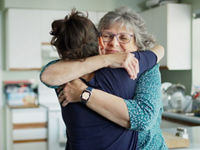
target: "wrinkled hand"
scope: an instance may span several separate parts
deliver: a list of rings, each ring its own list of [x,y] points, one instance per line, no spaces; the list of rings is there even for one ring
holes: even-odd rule
[[[65,86],[58,89],[58,92],[60,92],[58,96],[60,104],[61,102],[63,107],[64,107],[68,105],[70,103],[80,102],[80,96],[83,90],[87,88],[87,87],[80,79],[76,79],[72,81],[65,84]]]
[[[139,64],[137,59],[133,54],[129,53],[114,53],[116,54],[111,54],[107,55],[112,63],[111,64],[109,67],[114,68],[123,68],[127,71],[129,75],[132,79],[136,79],[137,77],[138,72],[139,74]]]

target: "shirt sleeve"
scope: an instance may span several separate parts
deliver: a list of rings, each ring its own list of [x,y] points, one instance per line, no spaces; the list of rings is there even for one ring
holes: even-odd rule
[[[131,127],[129,128],[139,131],[149,130],[155,123],[159,115],[160,109],[162,105],[161,98],[161,89],[160,91],[161,83],[161,79],[159,69],[159,65],[156,65],[155,67],[141,75],[136,86],[135,95],[133,99],[125,100],[124,100],[127,106],[129,114]]]
[[[133,52],[133,53],[138,60],[139,64],[139,75],[140,75],[146,71],[152,68],[154,67],[152,66],[155,66],[157,62],[157,58],[156,54],[149,50],[144,50],[146,51],[137,51]]]
[[[40,81],[45,85],[50,88],[54,88],[55,89],[59,87],[60,86],[52,86],[47,84],[41,80],[41,78],[42,74],[47,67],[53,64],[54,64],[60,60],[59,59],[51,61],[43,67],[40,73]]]

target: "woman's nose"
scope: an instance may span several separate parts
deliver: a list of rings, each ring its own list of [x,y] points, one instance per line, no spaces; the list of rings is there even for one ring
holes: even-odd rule
[[[114,36],[109,43],[110,45],[114,46],[118,46],[119,44],[118,40],[116,36]]]

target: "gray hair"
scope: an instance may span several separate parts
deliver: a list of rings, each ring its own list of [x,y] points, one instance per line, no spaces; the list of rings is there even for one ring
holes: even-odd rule
[[[121,7],[114,10],[115,11],[110,11],[103,16],[100,21],[98,27],[98,29],[101,33],[104,29],[108,29],[115,23],[119,23],[122,25],[120,26],[124,26],[128,29],[134,32],[135,40],[138,50],[144,50],[149,49],[155,46],[155,40],[153,36],[147,32],[144,21],[140,15],[132,10],[132,9],[125,7]]]

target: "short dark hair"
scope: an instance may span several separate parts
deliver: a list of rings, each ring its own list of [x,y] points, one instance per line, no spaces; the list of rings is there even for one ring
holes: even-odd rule
[[[52,26],[52,31],[49,33],[53,36],[51,40],[51,45],[55,46],[61,59],[79,59],[86,58],[90,56],[94,56],[99,54],[98,49],[98,31],[92,21],[87,18],[89,17],[84,15],[84,14],[73,9],[70,15],[68,15],[63,19],[53,21]]]

